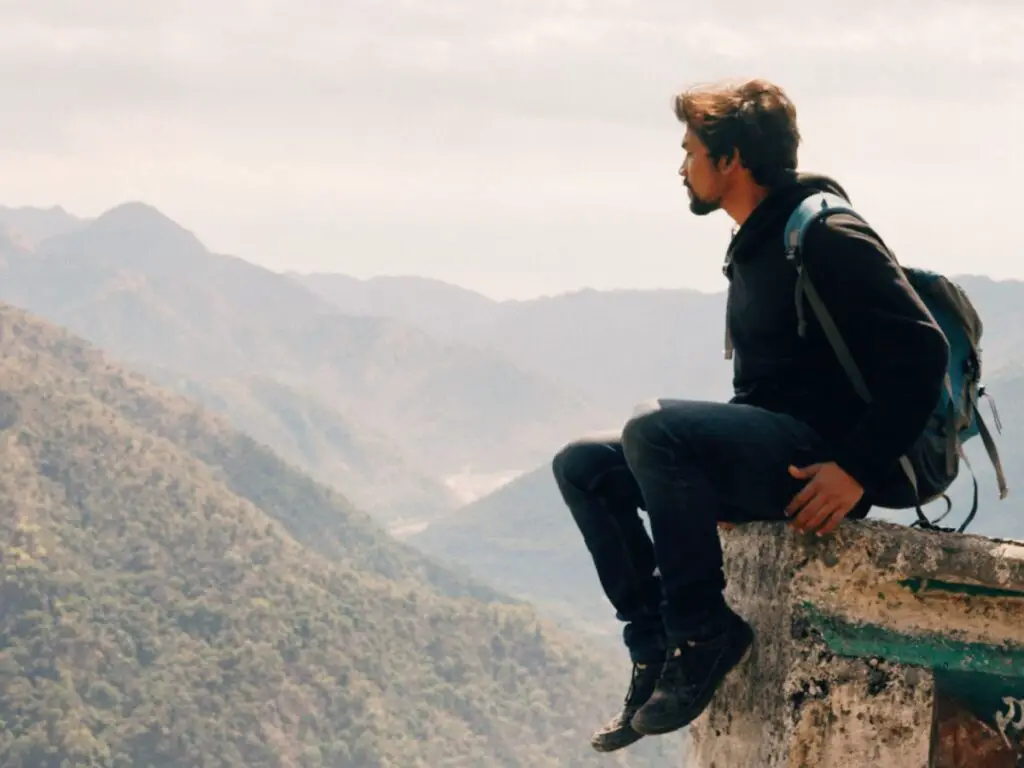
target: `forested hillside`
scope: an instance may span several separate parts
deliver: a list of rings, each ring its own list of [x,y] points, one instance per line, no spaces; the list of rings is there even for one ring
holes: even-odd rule
[[[236,766],[596,766],[586,735],[621,697],[622,671],[540,624],[531,609],[507,603],[393,542],[338,495],[304,478],[264,449],[183,400],[130,375],[75,338],[16,309],[0,307],[0,543],[0,585],[0,764],[14,767],[231,765]],[[638,765],[650,764],[653,749],[674,747],[670,740],[653,741],[632,754]]]

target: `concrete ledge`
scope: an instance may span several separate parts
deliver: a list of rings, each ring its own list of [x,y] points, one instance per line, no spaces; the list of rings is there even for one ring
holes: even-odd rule
[[[758,637],[748,659],[729,677],[709,711],[691,727],[695,766],[702,768],[741,766],[811,768],[850,766],[929,768],[981,767],[977,754],[950,758],[952,740],[963,747],[943,724],[973,718],[980,726],[971,738],[999,742],[1004,755],[1012,755],[1024,725],[1011,702],[1024,698],[1024,546],[972,536],[928,532],[871,520],[846,522],[834,535],[820,539],[797,534],[784,524],[748,524],[723,533],[729,601],[754,627]]]

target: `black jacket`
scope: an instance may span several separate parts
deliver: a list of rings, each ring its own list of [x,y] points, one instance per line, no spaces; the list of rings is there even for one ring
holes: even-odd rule
[[[734,235],[728,250],[725,271],[729,281],[727,321],[734,348],[734,401],[793,415],[816,429],[833,448],[835,461],[863,485],[868,496],[892,475],[898,461],[920,435],[940,395],[950,352],[944,335],[903,274],[891,253],[872,229],[851,215],[837,213],[811,226],[804,241],[803,260],[806,271],[826,304],[865,378],[874,402],[869,407],[856,395],[805,299],[806,338],[798,336],[795,297],[796,268],[785,257],[783,230],[790,213],[802,199],[820,189],[847,197],[841,187],[829,177],[798,174],[793,182],[773,191],[754,211]]]

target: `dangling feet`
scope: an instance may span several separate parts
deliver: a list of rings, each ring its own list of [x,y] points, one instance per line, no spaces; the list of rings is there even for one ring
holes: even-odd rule
[[[727,608],[724,613],[714,620],[713,624],[677,646],[670,645],[665,663],[654,691],[633,717],[631,722],[632,730],[641,735],[664,734],[686,726],[702,714],[727,674],[740,663],[753,641],[753,630],[743,619]]]
[[[645,664],[634,663],[630,686],[622,710],[610,721],[592,736],[591,744],[598,752],[610,752],[626,747],[642,738],[642,734],[638,733],[631,727],[630,722],[635,713],[651,696],[662,670],[663,663],[658,661]]]

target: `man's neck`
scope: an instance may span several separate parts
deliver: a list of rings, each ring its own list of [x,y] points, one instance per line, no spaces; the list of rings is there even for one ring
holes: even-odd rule
[[[754,184],[740,186],[722,200],[722,208],[736,223],[737,227],[741,227],[755,209],[768,196],[770,189]]]

